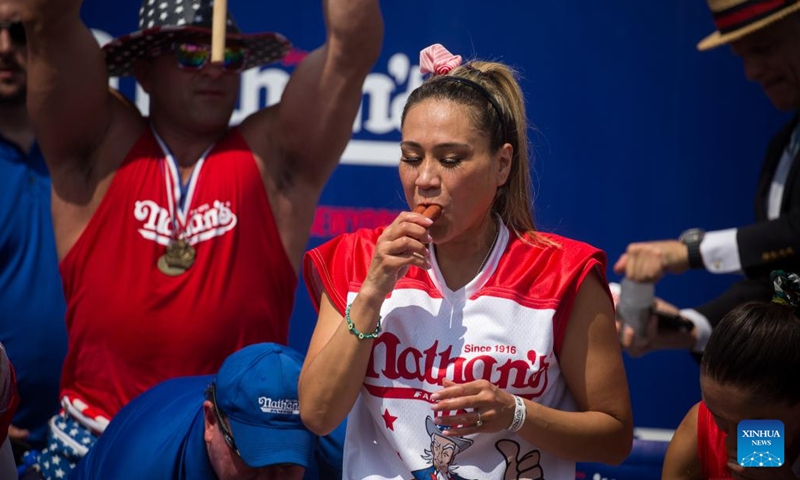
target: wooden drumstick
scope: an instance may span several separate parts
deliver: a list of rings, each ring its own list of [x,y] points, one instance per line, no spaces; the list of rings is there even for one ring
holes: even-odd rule
[[[211,63],[220,63],[224,62],[224,55],[226,39],[227,5],[227,0],[214,0],[213,13],[211,47]]]
[[[432,205],[426,206],[419,203],[413,210],[414,213],[420,213],[434,221],[438,219],[441,215],[442,211],[441,207],[437,205]]]

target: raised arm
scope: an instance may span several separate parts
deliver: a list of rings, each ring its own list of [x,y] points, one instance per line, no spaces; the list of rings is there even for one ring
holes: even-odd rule
[[[63,258],[83,231],[103,197],[116,169],[144,123],[138,111],[118,94],[109,89],[104,56],[92,34],[78,16],[82,0],[24,0],[23,19],[28,37],[28,108],[35,132],[49,169],[53,187],[53,223],[59,259]]]
[[[349,412],[357,398],[365,377],[374,341],[369,337],[361,339],[350,332],[342,314],[333,304],[328,292],[323,292],[320,299],[319,317],[312,336],[298,383],[298,390],[302,419],[308,428],[319,435],[326,435],[339,425]],[[398,279],[403,277],[410,266],[425,267],[425,243],[429,240],[426,229],[432,224],[432,220],[418,213],[403,212],[384,231],[377,242],[368,273],[350,307],[349,316],[357,331],[364,333],[374,332],[379,321],[381,308],[386,297],[394,288]]]
[[[363,82],[378,57],[382,45],[383,24],[377,0],[324,0],[323,5],[327,34],[326,42],[307,56],[296,68],[283,93],[282,100],[277,106],[258,112],[244,121],[240,128],[260,164],[285,249],[295,268],[299,268],[320,193],[337,164],[352,134],[352,125],[360,107]]]
[[[89,153],[99,142],[109,123],[110,112],[106,70],[102,52],[89,29],[84,25],[79,16],[81,0],[25,0],[23,17],[28,37],[28,106],[38,139],[48,160],[51,170],[67,163],[88,161]]]
[[[321,188],[337,164],[344,149],[352,134],[352,125],[360,105],[363,81],[378,58],[382,44],[383,24],[377,0],[324,0],[323,5],[327,35],[325,44],[312,52],[299,64],[287,85],[277,110],[277,122],[265,148],[277,147],[279,155],[279,162],[285,173],[298,180]]]

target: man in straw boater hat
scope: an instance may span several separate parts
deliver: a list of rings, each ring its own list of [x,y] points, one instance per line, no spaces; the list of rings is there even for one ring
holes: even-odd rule
[[[228,15],[224,60],[212,61],[209,54],[213,8],[211,0],[144,0],[139,11],[139,31],[116,39],[101,50],[79,16],[82,0],[24,0],[22,14],[28,37],[29,87],[28,108],[52,176],[54,229],[67,304],[68,352],[63,371],[61,397],[63,412],[51,421],[51,445],[42,452],[40,465],[51,477],[61,477],[84,454],[120,408],[148,388],[171,377],[214,373],[229,354],[247,345],[267,341],[285,343],[300,264],[319,196],[349,139],[360,103],[362,83],[380,53],[383,29],[378,0],[322,0],[327,32],[326,43],[309,54],[294,70],[279,104],[253,113],[236,128],[228,127],[240,86],[239,71],[279,60],[290,50],[289,42],[278,33],[242,34]],[[108,89],[108,75],[134,75],[151,99],[148,119]]]
[[[709,232],[696,228],[686,230],[679,239],[630,244],[613,269],[636,281],[657,282],[666,272],[680,274],[689,269],[704,269],[714,273],[742,272],[746,276],[721,295],[698,308],[681,310],[660,300],[656,300],[656,309],[691,321],[692,327],[673,331],[658,330],[655,318],[651,318],[647,338],[635,340],[629,327],[623,331],[622,342],[634,354],[665,348],[685,348],[701,354],[712,329],[726,313],[741,303],[754,300],[769,301],[772,295],[770,272],[776,269],[800,271],[800,124],[796,116],[774,137],[768,146],[760,175],[755,203],[755,222],[741,227]],[[707,0],[718,30],[698,43],[698,49],[707,50],[726,44],[742,59],[746,77],[751,81],[758,82],[775,107],[784,111],[798,111],[800,105],[800,0]]]

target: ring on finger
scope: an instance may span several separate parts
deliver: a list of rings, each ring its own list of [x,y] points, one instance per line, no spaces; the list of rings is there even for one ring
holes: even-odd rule
[[[481,413],[478,411],[476,411],[477,417],[478,417],[476,423],[475,422],[475,427],[481,427],[483,424],[481,417]]]

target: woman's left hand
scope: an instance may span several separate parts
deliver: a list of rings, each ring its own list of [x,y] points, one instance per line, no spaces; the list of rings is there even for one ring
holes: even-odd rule
[[[437,402],[432,408],[434,412],[442,412],[442,416],[434,415],[434,422],[438,425],[450,425],[448,429],[442,433],[446,436],[461,436],[478,433],[495,432],[508,428],[512,422],[515,409],[515,400],[513,395],[482,379],[462,384],[457,384],[448,379],[443,379],[444,388],[432,395],[431,399]],[[459,412],[449,416],[448,412]]]

